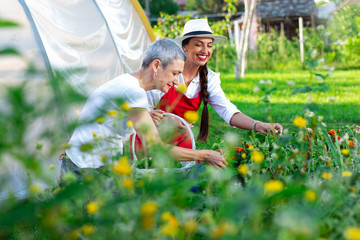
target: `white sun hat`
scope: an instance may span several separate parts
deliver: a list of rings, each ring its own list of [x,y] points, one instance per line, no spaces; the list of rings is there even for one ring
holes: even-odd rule
[[[214,39],[214,43],[226,41],[227,37],[213,34],[211,29],[208,23],[207,19],[196,19],[194,20],[190,20],[187,22],[185,24],[182,37],[175,38],[174,41],[178,43],[181,47],[182,41],[188,38],[197,37],[206,37]]]

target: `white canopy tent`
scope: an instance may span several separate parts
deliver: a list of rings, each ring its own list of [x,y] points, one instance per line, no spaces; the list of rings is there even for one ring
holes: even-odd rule
[[[93,90],[103,83],[121,74],[137,70],[140,66],[144,50],[155,38],[150,25],[139,3],[135,0],[69,0],[65,1],[57,0],[0,0],[0,19],[10,20],[19,23],[21,27],[12,27],[0,28],[0,51],[9,47],[17,49],[22,55],[0,55],[0,86],[12,86],[31,80],[27,86],[36,100],[46,101],[47,97],[61,94],[55,86],[47,83],[54,80],[58,71],[66,74],[65,80],[77,91],[86,96],[90,95]],[[26,169],[8,154],[0,152],[0,200],[5,198],[11,193],[18,197],[26,195],[29,184]],[[74,118],[75,114],[62,109],[60,100],[57,106],[65,126],[54,126],[53,119],[35,119],[27,133],[26,137],[29,149],[35,149],[36,142],[41,140],[42,132],[53,127],[67,127],[68,118]],[[59,153],[47,153],[46,156],[53,156],[45,159],[41,164],[46,168],[52,163],[59,167],[59,162],[53,157]],[[29,79],[26,73],[29,63],[34,64],[39,73]],[[0,98],[0,107],[8,107]],[[53,180],[56,181],[57,176],[53,176]],[[0,92],[0,97],[5,93]]]

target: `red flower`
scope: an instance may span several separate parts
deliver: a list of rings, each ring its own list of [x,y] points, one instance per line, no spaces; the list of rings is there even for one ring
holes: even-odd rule
[[[303,141],[308,141],[310,137],[310,134],[306,133],[303,139]]]
[[[348,141],[350,147],[354,147],[355,145],[355,143],[353,141],[349,140]]]
[[[341,137],[339,136],[337,136],[337,140],[340,141]],[[333,138],[333,141],[335,141],[335,135]]]
[[[328,132],[328,135],[332,136],[335,135],[335,130],[334,129],[330,129]]]
[[[244,152],[244,148],[242,147],[237,147],[235,151],[240,153]]]

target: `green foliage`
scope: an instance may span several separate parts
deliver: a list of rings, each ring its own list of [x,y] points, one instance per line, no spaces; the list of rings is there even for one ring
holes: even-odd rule
[[[159,17],[162,14],[160,13],[172,14],[176,14],[178,10],[178,5],[173,1],[175,0],[160,0],[162,1],[154,0],[149,0],[150,16],[150,17],[155,18]],[[145,8],[145,0],[140,0],[139,2],[143,8],[144,10]]]
[[[226,8],[227,10],[230,4],[231,5],[233,10],[233,12],[243,11],[244,7],[244,5],[243,4],[239,4],[239,2],[234,0],[221,0],[223,1],[210,0],[204,1],[206,0],[188,0],[185,7],[186,10],[194,10],[198,11],[199,14],[203,14],[218,13],[226,12]]]

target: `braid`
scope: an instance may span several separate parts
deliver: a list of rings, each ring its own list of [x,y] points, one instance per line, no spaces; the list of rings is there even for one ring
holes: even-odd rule
[[[199,73],[201,90],[203,104],[204,104],[202,112],[200,127],[199,133],[197,137],[197,140],[206,142],[208,136],[209,124],[209,113],[207,105],[208,103],[209,98],[209,94],[207,89],[208,85],[208,77],[207,79],[208,71],[207,64],[199,67]]]

